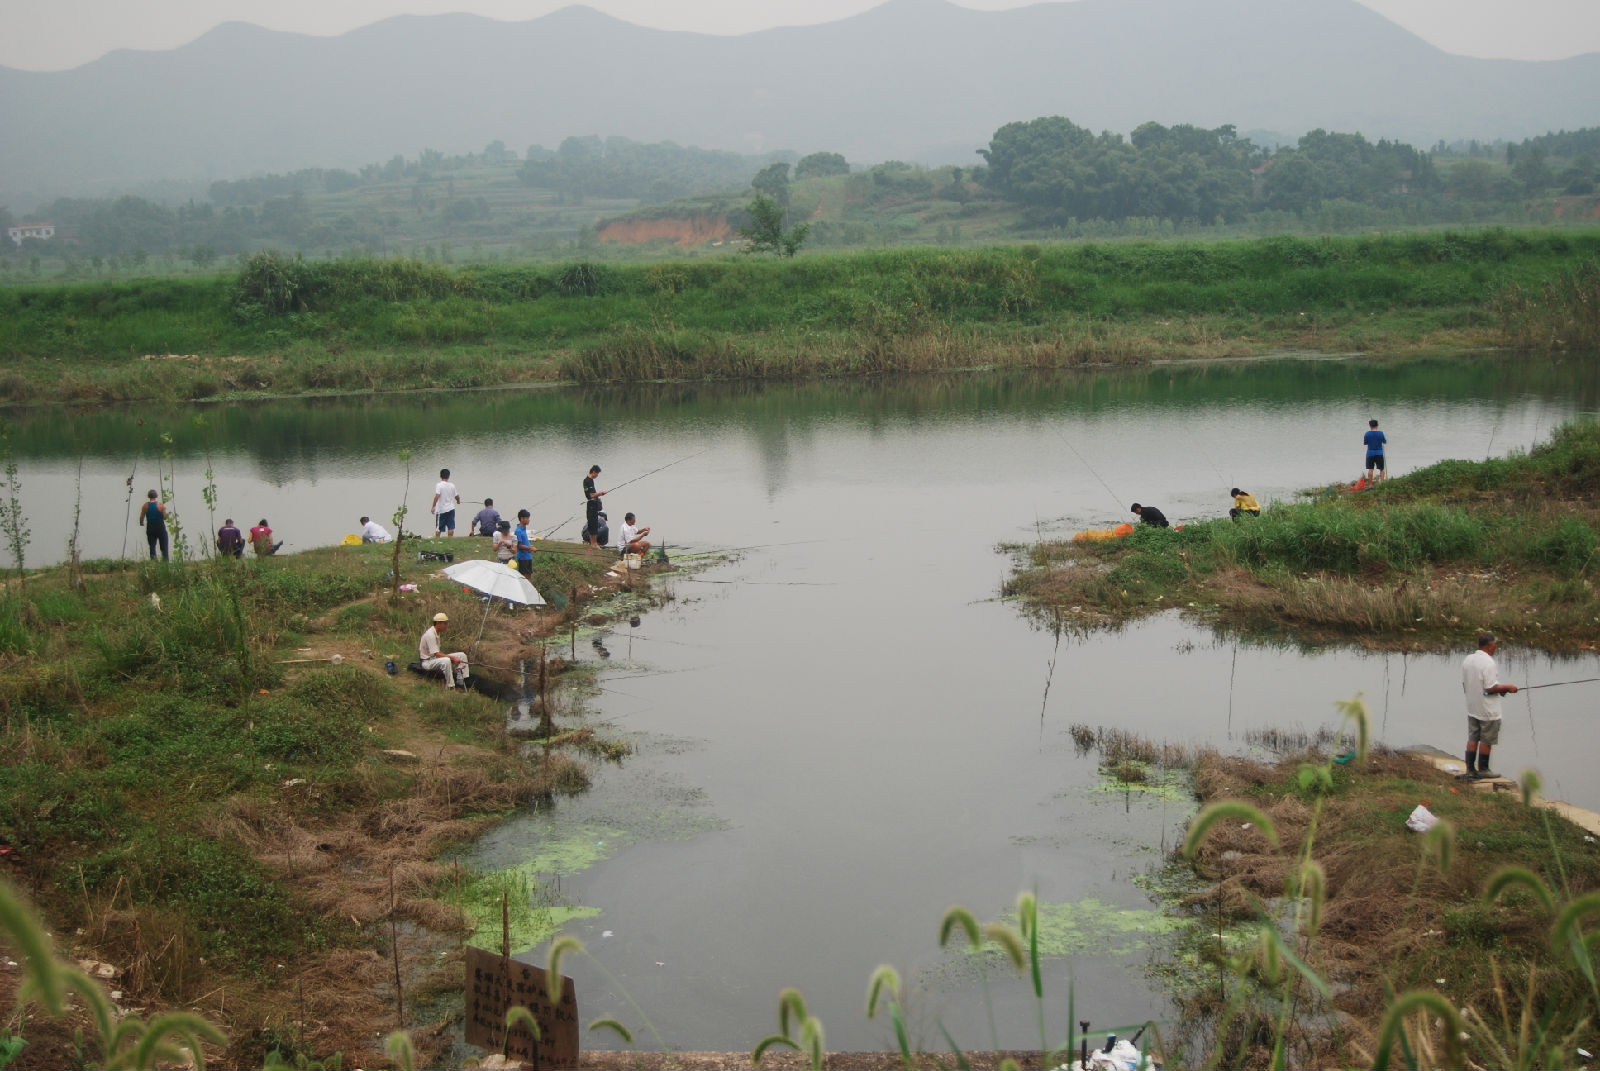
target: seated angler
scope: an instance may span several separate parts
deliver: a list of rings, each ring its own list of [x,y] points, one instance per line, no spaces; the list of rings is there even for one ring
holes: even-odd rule
[[[635,513],[627,512],[625,516],[623,525],[620,532],[620,541],[625,553],[644,555],[649,551],[651,545],[645,537],[649,535],[651,531],[649,526],[640,527],[636,523]]]
[[[443,673],[446,689],[466,688],[470,670],[465,652],[442,653],[440,639],[448,624],[448,616],[441,612],[435,614],[429,628],[423,633],[419,642],[419,660],[424,671]]]

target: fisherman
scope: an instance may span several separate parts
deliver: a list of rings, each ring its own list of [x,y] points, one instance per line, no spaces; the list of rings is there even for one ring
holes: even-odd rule
[[[583,489],[586,506],[586,521],[583,534],[585,544],[599,547],[600,515],[602,506],[601,498],[608,492],[597,490],[595,477],[601,473],[601,467],[597,464],[592,466],[583,481]]]
[[[1139,516],[1144,524],[1157,527],[1170,527],[1168,520],[1158,508],[1151,506],[1143,506],[1136,502],[1131,505],[1131,512]]]
[[[469,537],[475,533],[479,536],[492,537],[498,529],[501,518],[492,498],[486,498],[483,502],[483,508],[475,516],[469,526]]]
[[[1369,485],[1386,478],[1385,452],[1386,436],[1379,428],[1378,419],[1369,419],[1368,430],[1363,437],[1365,449],[1365,479]]]
[[[225,518],[225,523],[217,532],[216,545],[220,555],[242,558],[245,545],[244,535],[232,518]]]
[[[449,619],[446,613],[440,612],[433,615],[432,624],[422,635],[419,644],[419,660],[424,671],[443,673],[446,688],[466,687],[466,682],[471,672],[464,652],[441,653],[440,637],[447,627]]]
[[[444,467],[440,472],[440,478],[436,486],[430,509],[435,516],[435,538],[439,537],[447,531],[452,538],[455,534],[456,508],[459,498],[459,492],[450,479],[450,470]]]
[[[163,563],[169,561],[169,535],[166,523],[167,507],[161,500],[157,490],[151,488],[139,516],[139,524],[145,527],[150,559],[155,560],[158,543]]]
[[[380,544],[390,542],[392,537],[383,527],[368,516],[361,516],[360,522],[362,526],[361,535],[361,541],[365,544]]]
[[[516,569],[526,578],[532,578],[532,556],[536,549],[532,544],[539,537],[531,536],[528,529],[528,522],[531,516],[530,511],[522,508],[518,513],[518,522],[514,534]]]
[[[652,531],[649,526],[640,527],[636,525],[635,513],[629,512],[625,514],[624,523],[620,531],[620,541],[625,553],[636,553],[642,556],[648,552],[651,544],[644,538]]]
[[[250,529],[249,538],[257,557],[274,555],[283,545],[282,541],[273,542],[273,532],[266,518],[262,518],[258,524]]]
[[[1462,684],[1467,710],[1468,737],[1465,751],[1466,771],[1464,778],[1490,779],[1497,776],[1488,768],[1491,748],[1498,742],[1502,720],[1501,695],[1517,693],[1517,685],[1500,683],[1494,657],[1498,645],[1495,633],[1484,631],[1478,636],[1478,649],[1464,659],[1462,666]]]
[[[1229,510],[1229,514],[1232,519],[1237,520],[1242,516],[1259,517],[1261,512],[1260,504],[1254,496],[1234,486],[1230,492],[1235,505]]]

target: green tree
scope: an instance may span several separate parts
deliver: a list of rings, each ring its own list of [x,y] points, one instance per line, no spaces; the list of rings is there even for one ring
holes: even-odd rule
[[[846,175],[850,173],[850,166],[842,155],[834,152],[816,152],[804,157],[795,165],[794,178],[798,180],[815,177],[824,177],[838,175]]]
[[[786,211],[789,205],[789,164],[780,162],[771,164],[758,173],[751,181],[751,185],[757,192],[760,197],[764,197],[775,203],[781,211]]]
[[[785,210],[769,197],[759,195],[746,207],[752,222],[738,228],[739,234],[750,242],[744,251],[751,253],[772,252],[780,256],[793,257],[809,235],[810,223],[802,223],[788,229],[784,227]]]
[[[1264,178],[1264,191],[1268,207],[1286,211],[1300,212],[1319,204],[1322,198],[1319,182],[1319,170],[1312,161],[1297,153],[1289,152],[1276,155]]]

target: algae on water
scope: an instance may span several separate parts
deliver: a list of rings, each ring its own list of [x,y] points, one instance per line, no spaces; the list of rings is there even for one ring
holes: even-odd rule
[[[1183,926],[1183,920],[1158,909],[1119,908],[1091,896],[1083,900],[1060,903],[1039,903],[1038,908],[1039,948],[1041,955],[1060,956],[1088,954],[1103,955],[1124,955],[1147,950],[1156,938],[1175,932]],[[1009,914],[1002,919],[1013,927],[1019,922],[1015,916]]]
[[[466,943],[496,952],[502,947],[502,925],[504,921],[510,952],[517,955],[557,935],[574,919],[598,917],[601,913],[598,908],[558,903],[551,898],[550,887],[538,881],[536,875],[548,872],[538,869],[534,862],[486,875],[474,882],[464,891],[462,907],[475,925]]]

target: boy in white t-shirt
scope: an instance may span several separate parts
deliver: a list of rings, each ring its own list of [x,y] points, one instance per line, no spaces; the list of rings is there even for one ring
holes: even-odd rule
[[[450,470],[445,468],[440,470],[440,479],[436,486],[431,509],[436,518],[435,529],[435,539],[446,532],[452,537],[455,533],[456,521],[456,507],[459,500],[459,494],[456,487],[450,480]]]
[[[391,541],[391,535],[380,525],[367,516],[362,516],[361,521],[362,526],[361,537],[363,543],[386,543]]]

